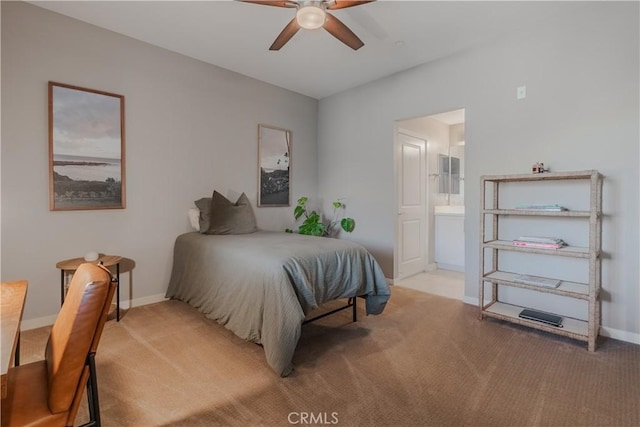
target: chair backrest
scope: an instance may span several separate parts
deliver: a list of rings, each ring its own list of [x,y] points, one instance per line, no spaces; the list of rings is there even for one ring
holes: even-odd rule
[[[56,413],[69,411],[77,393],[82,391],[84,384],[79,384],[83,377],[86,382],[86,375],[83,375],[88,354],[96,349],[107,317],[116,284],[112,282],[110,273],[102,266],[86,263],[79,266],[73,277],[63,304],[52,328],[45,352],[45,357],[47,365],[49,390],[48,405],[51,412]]]

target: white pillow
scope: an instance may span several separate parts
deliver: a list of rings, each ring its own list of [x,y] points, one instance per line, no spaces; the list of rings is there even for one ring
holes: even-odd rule
[[[196,231],[200,231],[199,216],[200,218],[200,210],[197,208],[190,208],[188,211],[188,217],[191,225]]]

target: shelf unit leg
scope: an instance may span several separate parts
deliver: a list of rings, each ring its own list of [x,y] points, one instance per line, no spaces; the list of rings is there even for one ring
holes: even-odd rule
[[[482,320],[484,319],[484,312],[483,314],[484,306],[484,287],[485,285],[484,280],[481,279],[480,283],[479,294],[479,319]]]

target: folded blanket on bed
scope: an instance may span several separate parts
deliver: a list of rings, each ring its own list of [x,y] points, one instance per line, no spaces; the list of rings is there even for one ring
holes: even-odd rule
[[[373,256],[363,246],[350,241],[293,234],[262,231],[243,235],[204,235],[196,232],[180,235],[175,242],[172,274],[166,296],[184,301],[197,308],[208,317],[216,320],[242,338],[262,345],[269,365],[280,375],[285,376],[291,372],[293,354],[300,336],[301,326],[306,314],[327,301],[356,296],[365,296],[367,314],[380,314],[391,294],[383,273]]]

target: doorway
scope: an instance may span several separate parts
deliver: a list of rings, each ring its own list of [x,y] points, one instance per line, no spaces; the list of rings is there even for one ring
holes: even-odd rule
[[[464,108],[439,114],[397,121],[395,134],[396,182],[398,220],[396,226],[394,279],[403,279],[424,271],[441,270],[464,272],[464,187],[465,113]],[[415,204],[422,203],[421,216],[413,213],[409,221],[405,221],[406,214],[404,209],[407,203],[407,195],[412,196],[410,201]],[[424,151],[408,148],[405,144],[416,144],[412,139],[424,141]],[[420,161],[412,160],[411,155],[422,155]],[[414,240],[406,236],[421,239],[420,245]],[[414,191],[420,191],[420,196],[416,195]],[[406,183],[412,183],[408,189]],[[410,260],[410,268],[406,268]]]

